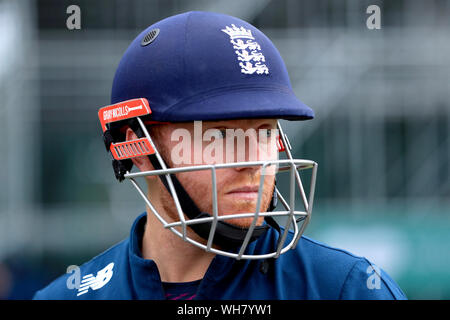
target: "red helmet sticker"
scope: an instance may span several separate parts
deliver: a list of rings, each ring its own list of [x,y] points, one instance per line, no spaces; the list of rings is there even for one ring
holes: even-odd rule
[[[98,113],[99,119],[101,123],[103,132],[107,130],[106,124],[108,123],[136,117],[151,114],[151,110],[148,103],[147,99],[143,98],[133,99],[125,101],[115,104],[106,106],[99,109]]]

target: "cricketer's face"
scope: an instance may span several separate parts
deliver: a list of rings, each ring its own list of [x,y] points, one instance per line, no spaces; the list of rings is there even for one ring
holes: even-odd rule
[[[252,120],[233,120],[212,122],[174,123],[160,125],[152,130],[158,150],[169,166],[173,168],[196,165],[254,161],[277,160],[276,135],[277,119],[254,119]],[[217,201],[219,215],[225,215],[241,213],[254,213],[256,210],[261,173],[261,165],[256,166],[216,169]],[[177,173],[178,179],[202,212],[213,213],[213,193],[212,177],[210,169],[190,172]],[[269,166],[264,176],[264,185],[259,210],[261,212],[267,211],[271,201],[274,188],[275,176],[275,166]],[[155,182],[159,184],[160,193],[160,201],[169,217],[175,221],[179,220],[172,198],[158,178]],[[242,227],[249,227],[254,217],[235,218],[224,221]],[[262,225],[263,217],[258,217],[257,225]]]

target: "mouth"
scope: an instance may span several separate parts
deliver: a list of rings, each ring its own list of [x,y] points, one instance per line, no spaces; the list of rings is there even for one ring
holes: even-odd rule
[[[236,199],[249,200],[253,200],[257,199],[258,196],[259,186],[246,186],[237,188],[235,188],[225,194]]]

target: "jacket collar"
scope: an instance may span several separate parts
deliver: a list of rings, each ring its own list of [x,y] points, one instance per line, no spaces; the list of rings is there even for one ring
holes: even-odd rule
[[[132,285],[137,299],[164,299],[164,294],[158,269],[156,264],[153,260],[145,259],[142,256],[141,250],[146,221],[147,219],[146,212],[144,212],[134,222],[130,232],[129,259],[131,274]]]
[[[129,243],[129,261],[131,272],[130,276],[135,295],[137,299],[165,299],[160,276],[156,263],[152,260],[143,258],[141,250],[143,237],[148,213],[144,212],[135,221],[131,229]],[[242,274],[248,268],[258,262],[257,261],[243,260],[238,261],[232,258],[216,255],[207,270],[197,293],[197,299],[219,299],[221,290],[216,289],[220,287],[232,277],[238,273]],[[246,253],[251,254],[260,249],[261,239],[248,245]]]

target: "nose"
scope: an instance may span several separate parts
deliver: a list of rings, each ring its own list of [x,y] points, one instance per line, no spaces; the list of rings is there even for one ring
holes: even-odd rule
[[[251,174],[251,175],[255,175],[261,168],[261,166],[260,165],[256,165],[254,166],[236,167],[235,168],[236,171],[241,173],[245,172]]]
[[[278,154],[276,146],[276,141],[271,134],[268,138],[266,131],[261,132],[252,128],[245,131],[242,129],[235,130],[233,137],[227,137],[226,146],[226,156],[227,162],[246,162],[263,161],[276,160]],[[254,170],[260,166],[258,166],[252,170]]]
[[[238,150],[237,154],[241,156],[241,160],[243,157],[245,162],[261,161],[265,160],[265,153],[262,151],[257,134],[249,134],[244,138],[245,144],[244,146],[237,146]],[[261,169],[261,165],[253,165],[255,166],[236,167],[236,171],[241,172],[245,172],[253,176],[257,175]],[[244,158],[243,156],[238,153],[244,153]]]

